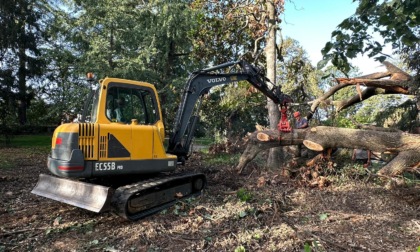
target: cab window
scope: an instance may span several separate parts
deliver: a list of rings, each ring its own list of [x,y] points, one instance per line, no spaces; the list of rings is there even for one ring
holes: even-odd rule
[[[139,124],[154,124],[158,120],[157,105],[153,90],[143,87],[128,87],[131,85],[115,86],[110,85],[108,92],[106,104],[106,115],[109,120],[113,122],[131,123],[132,119],[136,119]]]

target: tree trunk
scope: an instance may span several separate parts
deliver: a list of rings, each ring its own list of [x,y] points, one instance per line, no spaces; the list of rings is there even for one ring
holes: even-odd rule
[[[266,40],[266,46],[265,50],[267,63],[267,77],[272,83],[276,83],[276,10],[273,1],[267,1],[266,4],[267,8],[268,24],[268,36]],[[280,164],[284,159],[284,154],[282,148],[273,148],[270,149],[267,162],[267,166],[272,169],[279,168]],[[267,98],[267,103],[269,119],[270,129],[275,130],[280,118],[280,114],[277,105],[271,100]]]
[[[20,41],[19,51],[18,54],[19,61],[18,76],[18,85],[19,89],[18,94],[18,120],[20,125],[25,125],[27,121],[27,97],[26,76],[27,76],[26,71],[27,57],[26,55],[24,41]],[[24,30],[20,32],[24,33]],[[23,25],[22,30],[25,26]]]
[[[378,174],[388,176],[396,176],[401,174],[406,170],[420,166],[420,136],[415,134],[410,134],[399,131],[395,132],[372,130],[361,130],[331,127],[321,126],[303,130],[295,130],[290,133],[281,133],[271,130],[255,132],[251,135],[246,148],[240,159],[236,169],[239,172],[262,150],[275,147],[289,145],[294,145],[302,143],[308,148],[315,151],[322,151],[331,148],[367,149],[378,152],[389,152],[396,155],[393,159],[378,172]]]

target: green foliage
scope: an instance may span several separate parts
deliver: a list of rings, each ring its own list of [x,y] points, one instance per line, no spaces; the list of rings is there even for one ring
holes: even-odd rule
[[[48,93],[48,101],[57,105],[51,114],[55,117],[59,117],[64,113],[79,113],[90,85],[83,80],[85,73],[89,71],[94,73],[97,79],[101,79],[107,76],[145,81],[154,84],[159,91],[163,106],[163,111],[166,125],[172,125],[171,121],[174,116],[179,97],[184,85],[187,73],[198,68],[188,56],[191,51],[191,42],[190,31],[196,27],[196,22],[192,22],[196,14],[189,7],[187,2],[180,0],[170,2],[159,0],[142,2],[127,0],[117,2],[113,1],[92,1],[77,0],[73,1],[63,1],[51,6],[52,19],[48,31],[50,35],[57,43],[51,43],[46,50],[45,56],[50,64],[52,71],[48,78],[51,84],[44,88]]]
[[[263,33],[260,29],[264,29],[264,27],[250,24],[255,23],[255,19],[247,12],[251,9],[256,11],[252,13],[256,16],[260,15],[258,7],[252,8],[253,3],[248,3],[247,7],[240,1],[231,0],[225,1],[211,1],[193,0],[191,7],[199,12],[196,21],[199,28],[191,31],[191,37],[193,37],[193,55],[196,60],[218,64],[238,59],[239,56],[245,56],[245,59],[251,60],[252,55],[243,55],[253,50],[253,34],[258,32]]]
[[[58,124],[64,115],[74,115],[80,112],[91,85],[84,80],[86,71],[93,71],[98,79],[109,76],[146,81],[156,84],[161,101],[165,125],[170,129],[175,116],[188,73],[207,65],[240,59],[254,61],[265,46],[264,40],[254,41],[267,35],[264,20],[265,6],[254,5],[250,8],[238,8],[243,2],[233,1],[211,2],[198,0],[190,1],[177,0],[171,1],[156,0],[141,2],[130,0],[116,1],[82,0],[39,2],[21,0],[12,3],[8,0],[0,5],[2,17],[0,48],[2,53],[0,75],[0,128],[2,133],[9,133],[23,120],[29,125]],[[333,32],[334,41],[328,42],[323,50],[323,54],[337,62],[341,60],[334,52],[352,58],[363,45],[366,53],[377,52],[381,45],[375,43],[367,44],[360,39],[371,36],[364,29],[372,26],[392,43],[392,38],[403,38],[405,49],[418,45],[409,43],[418,35],[415,29],[419,19],[408,8],[419,9],[409,1],[388,1],[367,3],[363,0],[354,16],[343,21],[339,29]],[[237,138],[255,130],[255,124],[268,125],[268,116],[266,112],[266,97],[251,90],[246,82],[213,89],[202,106],[201,119],[198,130],[201,136],[212,136],[219,135],[221,139]],[[319,96],[334,84],[330,79],[321,80],[323,73],[314,69],[302,47],[294,40],[287,38],[282,43],[279,58],[284,61],[278,65],[277,77],[283,91],[293,97],[296,102],[305,102]],[[336,126],[351,127],[349,117],[353,116],[361,122],[386,121],[386,116],[366,107],[356,112],[361,106],[355,106],[336,116],[332,107],[320,108],[315,116],[318,122]],[[22,42],[21,37],[5,28],[8,24],[15,31],[19,31],[19,27],[11,23],[18,3],[24,6],[29,5],[18,19],[18,23],[26,17],[31,21],[26,24],[33,29],[27,29],[27,68],[25,72],[31,81],[31,87],[18,81],[21,76],[15,66],[19,65],[20,59],[14,46]],[[390,6],[397,11],[389,15],[398,19],[396,23],[383,18],[384,10]],[[401,115],[401,125],[406,125],[411,118],[412,110],[396,110],[392,113],[401,114],[409,111],[409,116]],[[348,98],[354,91],[350,88],[339,91],[333,98]],[[27,104],[27,119],[15,120],[24,114],[19,104]],[[390,31],[380,31],[378,24],[391,27]],[[292,107],[305,114],[308,106]],[[339,77],[337,69],[329,69],[327,73]],[[405,24],[411,33],[403,34],[397,33],[404,30]],[[346,51],[339,48],[341,42],[350,48]],[[276,6],[278,12],[282,11],[280,1]],[[263,64],[265,59],[261,57],[258,61]],[[253,50],[257,44],[257,55]],[[410,57],[415,58],[413,52]]]
[[[224,166],[228,166],[237,164],[240,155],[238,154],[233,154],[235,155],[224,153],[220,153],[222,154],[213,155],[215,156],[210,155],[206,158],[205,163],[206,165],[211,166],[219,166],[223,165]]]
[[[321,91],[318,86],[320,76],[320,72],[317,72],[312,65],[305,50],[299,44],[299,42],[290,38],[286,38],[282,43],[282,56],[283,62],[277,65],[277,76],[279,84],[282,86],[282,91],[292,96],[295,102],[301,102],[313,99],[315,97],[321,94]]]
[[[229,139],[237,137],[241,137],[248,132],[254,132],[256,123],[264,126],[268,125],[268,116],[266,112],[266,102],[267,98],[259,92],[253,92],[248,83],[237,83],[239,84],[214,89],[203,105],[202,119],[207,127],[206,131],[210,133],[209,135],[220,135]],[[292,96],[295,102],[302,102],[311,100],[322,93],[317,84],[320,78],[321,74],[313,68],[303,48],[294,39],[286,38],[282,44],[282,58],[285,61],[278,65],[277,74],[278,84],[282,85],[282,91]],[[305,114],[309,108],[306,106],[292,108],[298,110]],[[220,117],[221,113],[226,116]]]
[[[237,192],[237,196],[240,200],[240,201],[244,202],[248,202],[252,200],[253,196],[251,192],[248,191],[244,188],[239,188]]]
[[[236,247],[234,251],[235,252],[246,252],[245,246],[244,248],[241,244],[240,246]]]
[[[409,172],[403,173],[402,178],[403,179],[405,184],[409,187],[415,187],[419,185],[420,185],[420,173],[415,171],[413,172]]]
[[[51,136],[49,135],[18,135],[20,136],[15,136],[13,139],[13,146],[16,147],[20,148],[39,147],[48,147],[48,149],[51,145]]]
[[[416,106],[413,97],[408,97],[404,95],[391,95],[379,94],[371,97],[350,107],[344,109],[337,113],[334,111],[338,108],[332,105],[326,106],[320,105],[317,112],[325,118],[322,122],[323,125],[343,127],[350,128],[355,127],[354,122],[362,124],[373,124],[380,127],[394,127],[405,131],[409,130],[418,125],[416,120],[417,112]],[[329,66],[325,72],[328,77],[324,78],[320,83],[321,88],[326,91],[330,90],[336,83],[334,77],[344,77],[342,73],[334,66]],[[332,100],[337,101],[345,101],[357,95],[356,86],[349,86],[339,90],[332,96]],[[351,70],[349,73],[350,76],[361,76],[357,68]],[[366,88],[362,86],[361,89]]]
[[[190,65],[180,55],[189,53],[191,43],[187,34],[196,24],[190,21],[195,15],[188,7],[186,2],[181,0],[168,2],[159,0],[141,2],[126,0],[117,2],[108,0],[109,1],[76,1],[75,8],[79,13],[71,16],[72,25],[78,27],[74,35],[79,42],[80,46],[88,45],[87,49],[80,59],[85,65],[86,69],[90,69],[101,77],[108,76],[121,77],[146,81],[158,84],[159,89],[168,78],[186,70],[181,68],[182,63],[187,63],[183,66]]]
[[[337,106],[331,105],[325,105],[321,104],[317,112],[321,116],[320,121],[321,119],[323,125],[333,126],[338,127],[347,127],[354,126],[350,119],[355,115],[359,108],[360,108],[361,104],[359,103],[344,110],[339,113],[336,112]],[[337,69],[337,68],[333,66],[329,66],[324,70],[325,77],[319,82],[320,88],[324,91],[322,92],[327,92],[337,84],[335,78],[340,77],[344,77],[344,74]],[[354,86],[348,86],[350,87],[345,87],[335,92],[331,99],[335,101],[341,101],[346,100],[352,97],[357,94],[356,90]],[[357,68],[351,70],[349,74],[352,76],[356,76],[360,74]]]
[[[287,38],[282,41],[282,46],[281,57],[284,61],[276,65],[278,66],[276,71],[278,83],[282,87],[282,91],[292,97],[295,103],[303,103],[309,101],[322,94],[322,90],[318,84],[321,78],[321,72],[316,70],[312,65],[305,50],[301,47],[297,41],[290,38]],[[306,105],[303,106],[293,107],[292,106],[291,111],[299,111],[305,116],[309,111],[310,107]]]
[[[44,36],[41,26],[43,3],[39,3],[31,0],[19,0],[17,1],[5,0],[0,3],[0,81],[0,124],[4,127],[11,127],[15,124],[25,125],[27,121],[26,110],[30,105],[35,93],[31,85],[35,84],[43,72],[44,63],[40,56],[40,52],[41,42]]]
[[[71,100],[69,96],[67,99],[65,99],[69,101],[65,107],[65,103],[57,101],[55,106],[48,104],[45,100],[38,96],[37,95],[33,101],[32,101],[31,105],[28,109],[27,114],[28,124],[34,127],[42,125],[43,126],[51,126],[59,124],[63,113],[68,112],[66,113],[72,114],[68,107],[71,104],[76,102]],[[73,96],[76,97],[78,96]]]
[[[310,244],[307,242],[305,242],[304,247],[304,252],[311,252],[312,250]]]
[[[418,121],[416,121],[417,116],[418,112],[415,101],[400,95],[389,95],[382,97],[380,102],[381,106],[380,110],[376,104],[368,103],[363,107],[360,112],[364,112],[365,118],[371,122],[375,122],[379,126],[396,128],[405,131],[410,131],[414,127],[418,126]]]
[[[365,178],[368,174],[368,171],[364,168],[362,164],[354,163],[347,163],[341,168],[343,169],[338,170],[338,178],[340,183],[344,183],[349,181],[352,180],[357,180]]]
[[[304,247],[304,252],[309,252],[313,251],[312,248],[314,248],[314,251],[325,251],[320,242],[316,240],[312,241],[305,242]]]
[[[347,73],[350,69],[348,58],[354,58],[359,54],[366,54],[370,57],[374,57],[377,61],[382,61],[386,59],[387,55],[382,54],[382,50],[385,44],[391,44],[394,51],[405,55],[406,63],[418,71],[418,62],[417,58],[420,39],[420,33],[418,28],[420,25],[420,19],[417,17],[420,12],[420,6],[416,0],[387,0],[383,1],[375,0],[359,0],[359,5],[354,15],[342,21],[331,35],[332,41],[326,43],[325,47],[322,49],[323,59],[318,65],[319,68],[324,67],[328,61],[341,70]],[[372,35],[372,32],[380,35],[384,39],[383,43],[376,41]],[[416,64],[412,64],[415,60]]]
[[[217,64],[240,59],[256,64],[265,64],[264,51],[267,44],[268,28],[267,21],[267,7],[265,3],[230,0],[226,1],[207,1],[195,0],[191,5],[193,9],[200,11],[197,21],[200,29],[193,31],[193,55],[196,60]],[[266,104],[266,98],[259,94],[248,96],[246,89],[235,90],[235,92],[229,92],[229,89],[233,90],[237,88],[222,88],[211,94],[211,99],[202,109],[207,113],[212,113],[202,118],[208,126],[209,135],[219,134],[228,139],[241,136],[250,131],[254,131],[256,123],[264,125],[268,125],[268,120]],[[275,1],[273,6],[277,14],[282,13],[283,1]],[[217,98],[222,100],[220,107]],[[259,101],[255,101],[254,97],[259,97]],[[225,119],[219,116],[224,115]]]
[[[268,125],[268,120],[265,107],[266,105],[266,98],[260,93],[251,92],[249,83],[241,82],[233,85],[227,85],[222,87],[214,88],[203,103],[201,111],[201,119],[202,121],[208,136],[220,135],[222,139],[231,139],[244,136],[248,132],[253,132],[257,123],[261,125]]]
[[[323,213],[319,215],[319,219],[322,221],[326,220],[328,218],[328,214],[324,213]]]
[[[341,127],[346,128],[350,128],[354,127],[354,123],[348,118],[345,118],[342,113],[338,114],[337,114],[330,117],[324,121],[322,121],[322,125],[326,126]]]

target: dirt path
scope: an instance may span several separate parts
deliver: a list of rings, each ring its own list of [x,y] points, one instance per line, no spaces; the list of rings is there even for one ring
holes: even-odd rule
[[[203,196],[178,203],[173,207],[163,212],[136,222],[129,222],[111,213],[96,214],[30,194],[31,189],[35,186],[39,173],[46,173],[45,160],[46,154],[42,152],[23,152],[17,149],[1,149],[2,156],[8,156],[16,165],[3,165],[0,170],[0,251],[267,251],[303,251],[304,247],[311,251],[416,251],[420,243],[420,186],[406,187],[387,191],[382,185],[372,181],[365,183],[366,179],[333,180],[331,185],[323,189],[303,187],[298,180],[283,181],[277,172],[260,172],[254,164],[247,168],[244,175],[238,175],[232,172],[230,167],[205,167],[202,157],[194,157],[184,169],[204,172],[208,177],[209,185]]]

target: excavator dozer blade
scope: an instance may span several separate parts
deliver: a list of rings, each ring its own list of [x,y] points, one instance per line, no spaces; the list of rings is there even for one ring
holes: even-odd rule
[[[68,204],[99,213],[104,211],[109,210],[113,192],[112,188],[99,185],[91,184],[85,182],[70,180],[71,179],[60,178],[44,174],[40,174],[37,184],[31,193]]]

